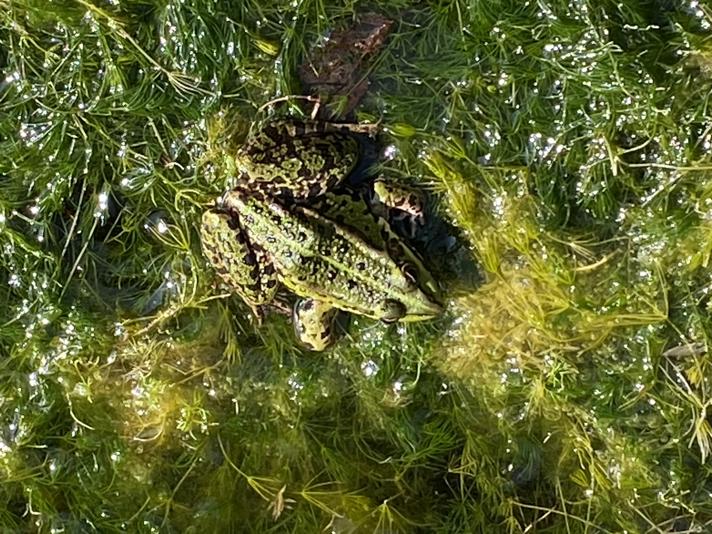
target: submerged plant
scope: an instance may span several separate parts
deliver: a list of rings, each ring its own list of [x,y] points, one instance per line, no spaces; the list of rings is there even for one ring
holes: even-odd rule
[[[240,531],[440,532],[705,532],[712,524],[710,449],[710,212],[710,9],[702,2],[334,2],[127,0],[0,0],[0,531],[82,531]],[[200,251],[197,221],[234,175],[229,156],[268,102],[283,98],[285,113],[301,113],[287,97],[300,94],[297,72],[309,49],[372,9],[394,24],[369,72],[371,86],[356,115],[383,124],[383,150],[390,173],[429,192],[449,242],[439,243],[436,232],[418,237],[446,288],[447,314],[434,323],[388,326],[358,317],[348,340],[321,356],[296,346],[287,319],[274,313],[257,326],[241,301],[222,293]]]

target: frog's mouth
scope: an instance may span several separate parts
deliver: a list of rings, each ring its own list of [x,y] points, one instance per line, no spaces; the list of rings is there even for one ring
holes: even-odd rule
[[[423,298],[423,300],[407,302],[393,299],[387,299],[371,310],[365,310],[354,307],[345,302],[331,302],[335,307],[344,311],[382,321],[388,324],[399,322],[414,322],[428,320],[432,319],[441,314],[444,309],[442,305],[434,301],[429,301]]]
[[[406,315],[399,320],[402,322],[413,322],[432,319],[442,313],[444,309],[443,306],[435,302],[422,302],[408,309]]]
[[[420,293],[420,299],[407,299],[404,301],[391,300],[387,299],[383,306],[380,319],[387,323],[402,322],[414,322],[432,319],[443,312],[443,308],[438,302],[425,298],[425,293]]]

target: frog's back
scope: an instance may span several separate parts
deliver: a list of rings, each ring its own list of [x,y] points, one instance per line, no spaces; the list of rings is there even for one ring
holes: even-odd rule
[[[403,269],[414,269],[420,286],[425,288],[433,298],[437,298],[439,294],[439,286],[423,263],[419,255],[406,244],[391,227],[390,223],[381,215],[372,210],[363,191],[345,191],[340,193],[329,192],[315,200],[310,206],[312,210],[327,218],[347,227],[377,249],[385,252]]]

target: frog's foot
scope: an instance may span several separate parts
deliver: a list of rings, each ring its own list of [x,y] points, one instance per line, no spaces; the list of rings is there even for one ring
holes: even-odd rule
[[[406,237],[412,239],[422,230],[425,224],[425,197],[422,192],[384,180],[382,177],[378,177],[373,184],[372,208],[384,216],[396,227],[402,230]]]
[[[335,320],[339,310],[327,303],[313,299],[303,299],[296,303],[293,310],[293,321],[296,335],[302,344],[312,351],[323,351],[336,341]]]
[[[259,133],[243,145],[234,157],[235,166],[240,175],[235,189],[242,195],[253,195],[256,191],[289,202],[311,199],[335,188],[347,178],[357,165],[360,157],[360,143],[354,136],[342,130],[342,126],[331,123],[290,120],[269,123],[262,128]]]

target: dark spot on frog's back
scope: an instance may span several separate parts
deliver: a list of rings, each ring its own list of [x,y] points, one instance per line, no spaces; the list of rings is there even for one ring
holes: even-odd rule
[[[247,285],[247,287],[249,291],[254,293],[259,291],[260,289],[260,284],[258,283],[252,283],[254,284]]]
[[[243,262],[245,265],[252,266],[256,264],[256,260],[253,254],[252,253],[248,253],[243,256]]]
[[[283,175],[276,173],[268,180],[270,181],[264,180],[266,181],[260,181],[260,186],[268,188],[274,191],[278,186],[282,186],[285,182],[285,179]]]
[[[228,226],[231,230],[236,230],[240,229],[240,227],[238,219],[236,215],[234,214],[230,214],[227,218],[227,222]]]
[[[320,183],[315,183],[311,185],[310,184],[308,194],[310,197],[314,197],[319,195],[329,188],[332,184],[328,184],[324,186]]]

